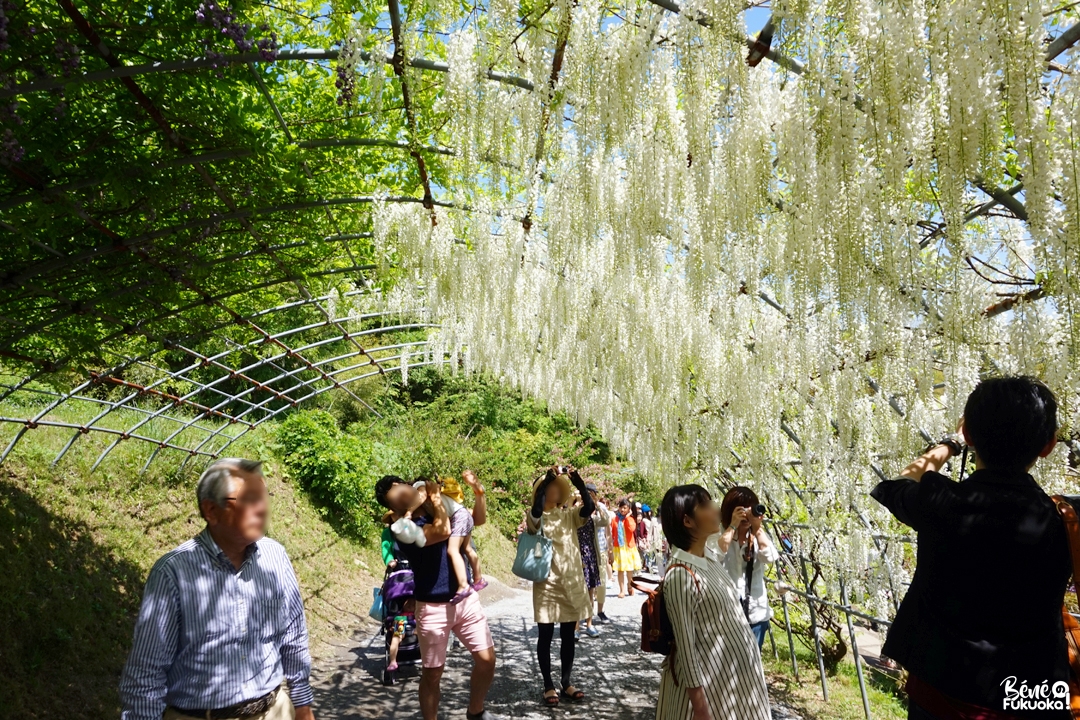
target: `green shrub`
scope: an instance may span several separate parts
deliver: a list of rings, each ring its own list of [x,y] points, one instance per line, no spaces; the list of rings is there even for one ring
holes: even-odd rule
[[[376,534],[374,484],[378,477],[372,446],[356,436],[343,433],[330,413],[322,410],[308,410],[292,413],[279,427],[277,435],[279,453],[290,476],[311,495],[325,515],[331,515],[351,532],[364,539],[372,539]]]
[[[393,380],[373,402],[382,417],[363,416],[354,406],[331,413],[312,409],[294,412],[278,428],[279,453],[289,473],[328,513],[333,512],[364,537],[375,536],[375,518],[383,513],[373,499],[373,481],[387,473],[410,479],[421,475],[458,476],[465,468],[472,468],[487,488],[489,522],[507,537],[514,537],[530,499],[532,481],[553,464],[569,464],[581,468],[585,479],[598,481],[604,494],[614,497],[636,491],[638,498],[652,501],[658,492],[650,481],[620,466],[595,427],[580,428],[565,413],[550,413],[544,403],[525,398],[487,378],[454,376],[427,368],[412,372],[407,386]],[[474,503],[467,490],[466,505]]]

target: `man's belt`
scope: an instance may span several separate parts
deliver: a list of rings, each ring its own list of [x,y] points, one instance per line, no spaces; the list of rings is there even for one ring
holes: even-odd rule
[[[183,715],[210,720],[226,720],[235,718],[240,719],[253,717],[266,712],[273,706],[280,687],[261,697],[241,702],[228,707],[217,709],[192,709],[172,708],[177,712]]]

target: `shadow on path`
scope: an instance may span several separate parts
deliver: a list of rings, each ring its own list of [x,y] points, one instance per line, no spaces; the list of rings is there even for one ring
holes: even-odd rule
[[[573,681],[590,696],[582,703],[563,702],[556,708],[547,708],[540,703],[542,684],[535,655],[536,627],[532,620],[531,595],[519,590],[492,604],[485,601],[498,656],[496,679],[488,697],[488,709],[509,720],[586,720],[614,718],[621,720],[654,720],[661,657],[640,652],[640,606],[644,597],[612,598],[605,609],[614,622],[600,627],[602,635],[596,639],[584,637],[578,642]],[[374,623],[368,623],[352,641],[340,644],[337,656],[317,664],[313,671],[317,713],[320,720],[370,719],[421,720],[417,694],[418,672],[406,675],[396,686],[385,687],[380,684],[383,662],[383,641]],[[471,657],[462,647],[449,651],[439,718],[458,720],[465,718]],[[784,707],[774,708],[774,719],[799,720],[798,716]],[[558,673],[558,636],[552,650],[554,669]]]

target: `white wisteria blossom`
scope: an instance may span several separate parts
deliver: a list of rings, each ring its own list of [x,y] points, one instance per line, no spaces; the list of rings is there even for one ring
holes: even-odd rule
[[[835,3],[778,2],[774,12],[782,27],[773,46],[798,61],[747,67],[741,0],[690,0],[677,15],[640,0],[615,13],[597,0],[558,1],[519,24],[506,4],[495,3],[485,21],[464,22],[450,35],[442,100],[453,157],[447,161],[456,208],[427,208],[376,202],[373,233],[380,262],[405,274],[388,304],[440,324],[426,359],[470,372],[482,370],[599,428],[641,471],[667,483],[696,479],[717,487],[737,482],[756,487],[777,516],[799,524],[801,544],[843,571],[854,596],[877,614],[890,613],[906,580],[901,528],[867,495],[877,480],[894,474],[930,441],[955,428],[967,395],[982,376],[1005,372],[1040,375],[1062,399],[1063,436],[1076,434],[1080,377],[1080,189],[1080,92],[1075,75],[1052,75],[1045,58],[1048,1],[848,2],[838,24]],[[1066,446],[1041,465],[1038,478],[1050,490],[1077,489]],[[524,77],[533,89],[488,79],[488,69]]]

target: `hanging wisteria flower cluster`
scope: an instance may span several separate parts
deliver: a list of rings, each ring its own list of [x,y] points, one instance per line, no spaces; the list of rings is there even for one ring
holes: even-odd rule
[[[81,51],[75,44],[63,39],[58,39],[54,46],[54,56],[60,64],[63,77],[71,77],[77,70],[81,61]],[[64,98],[64,92],[61,88],[53,91],[60,98],[53,110],[54,120],[63,117],[67,110],[67,104]]]
[[[5,128],[0,136],[0,164],[7,165],[14,164],[20,162],[24,156],[25,150],[14,135],[10,128]]]
[[[367,28],[354,26],[342,42],[335,69],[336,74],[335,86],[338,91],[337,103],[339,106],[352,104],[354,100],[357,68],[362,60],[362,49],[367,33]]]
[[[826,2],[785,3],[782,51],[800,62],[747,67],[740,1],[692,0],[676,16],[647,2],[633,3],[632,22],[610,22],[599,0],[554,3],[547,33],[522,33],[512,14],[492,11],[486,25],[462,29],[448,42],[449,71],[443,97],[455,148],[453,198],[468,211],[442,210],[434,227],[425,209],[385,203],[375,211],[375,239],[386,261],[412,271],[402,286],[442,324],[431,358],[447,354],[469,370],[484,369],[599,428],[645,472],[667,480],[753,485],[777,513],[812,529],[801,539],[824,561],[842,567],[865,602],[884,614],[904,580],[898,527],[867,494],[877,481],[896,472],[931,440],[955,427],[967,395],[982,376],[998,373],[1037,373],[1059,393],[1067,434],[1076,429],[1080,370],[1080,282],[1080,184],[1076,180],[1080,95],[1072,76],[1048,76],[1043,15],[1052,9],[1047,0],[847,3],[841,32]],[[484,61],[512,55],[532,92],[485,79]],[[1075,486],[1065,447],[1042,465],[1038,477],[1049,491]],[[975,212],[991,193],[1022,199],[1027,213]]]
[[[12,9],[12,5],[10,0],[0,0],[0,53],[10,49],[9,38],[9,14]]]
[[[0,120],[6,126],[0,134],[0,164],[9,165],[20,162],[25,154],[25,150],[19,142],[10,126],[21,126],[25,123],[18,113],[19,103],[17,99],[13,98],[0,103]],[[9,88],[14,85],[13,78],[0,72],[0,87]]]
[[[222,7],[216,0],[203,0],[194,14],[197,22],[210,26],[222,36],[230,40],[237,51],[243,53],[257,50],[261,59],[265,61],[273,61],[278,55],[277,36],[273,31],[266,36],[258,39],[248,38],[253,26],[249,23],[241,23],[238,15],[231,6]],[[204,39],[203,43],[206,49],[205,57],[220,61],[223,55],[213,49],[217,45],[213,39]],[[269,25],[262,25],[259,30],[264,33],[270,30]]]
[[[58,39],[55,44],[54,49],[54,54],[61,67],[62,74],[65,78],[71,76],[78,68],[81,58],[80,50],[77,46],[63,39]]]

